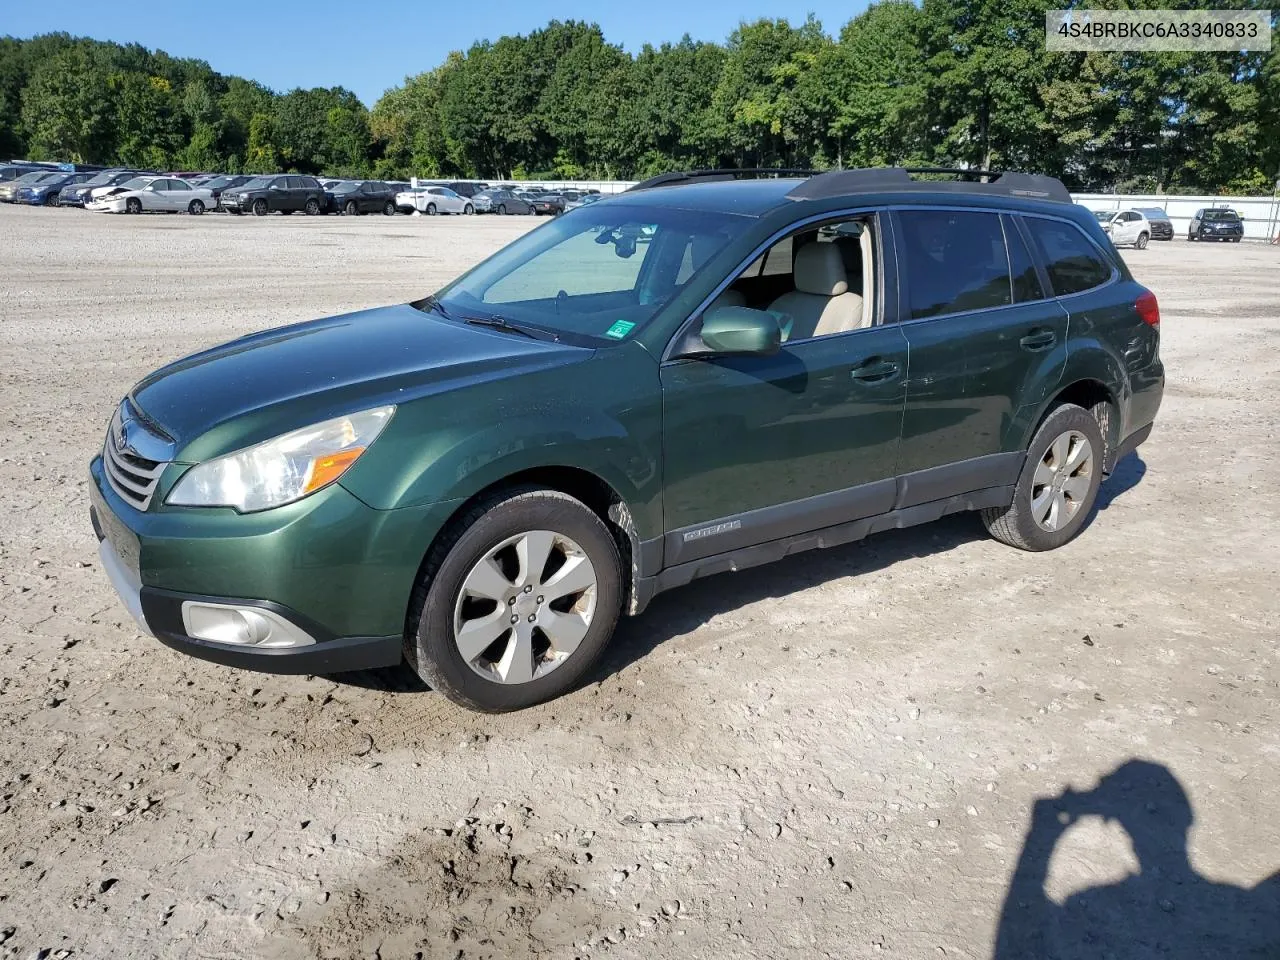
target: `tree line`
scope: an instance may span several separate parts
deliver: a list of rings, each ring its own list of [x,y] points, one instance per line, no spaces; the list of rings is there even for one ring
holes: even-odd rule
[[[1271,53],[1046,53],[1043,0],[882,0],[830,35],[812,17],[800,24],[765,19],[739,25],[722,45],[685,38],[630,54],[589,23],[555,21],[527,35],[480,42],[386,92],[371,109],[343,87],[275,92],[250,80],[218,74],[205,63],[143,48],[53,34],[23,40],[0,37],[0,156],[233,172],[293,171],[354,176],[627,179],[684,168],[777,166],[819,168],[902,164],[964,166],[1052,173],[1075,189],[1186,192],[1268,192],[1280,171],[1280,42]]]

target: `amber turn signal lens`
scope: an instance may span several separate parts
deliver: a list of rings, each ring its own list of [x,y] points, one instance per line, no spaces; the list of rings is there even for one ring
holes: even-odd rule
[[[366,447],[353,447],[335,454],[326,456],[316,459],[313,463],[311,473],[305,485],[305,493],[309,493],[327,485],[340,477],[345,471],[364,451]]]

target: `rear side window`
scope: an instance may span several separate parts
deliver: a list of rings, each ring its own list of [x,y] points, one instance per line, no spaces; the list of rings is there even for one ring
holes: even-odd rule
[[[1024,221],[1038,249],[1056,297],[1080,292],[1102,285],[1111,278],[1113,269],[1101,253],[1075,225],[1066,222],[1025,216]]]
[[[951,313],[1004,306],[1012,302],[1010,263],[999,215],[992,213],[936,210],[904,210],[899,213],[907,271],[910,318],[917,319]]]
[[[1019,303],[1041,300],[1045,295],[1037,269],[1028,249],[1012,218],[1005,216],[1002,220],[1007,244],[1014,302]]]

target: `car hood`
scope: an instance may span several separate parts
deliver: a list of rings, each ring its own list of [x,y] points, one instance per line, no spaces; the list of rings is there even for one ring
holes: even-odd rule
[[[175,460],[197,462],[327,418],[390,403],[399,403],[488,379],[505,378],[528,371],[580,361],[595,351],[451,321],[406,304],[363,311],[274,329],[232,341],[161,368],[137,384],[129,395],[145,417],[175,441]]]

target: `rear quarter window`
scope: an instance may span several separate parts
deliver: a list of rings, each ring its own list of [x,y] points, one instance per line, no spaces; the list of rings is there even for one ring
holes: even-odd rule
[[[1111,279],[1114,269],[1105,256],[1076,225],[1067,222],[1027,216],[1024,221],[1037,248],[1056,297],[1082,292],[1103,285]]]

